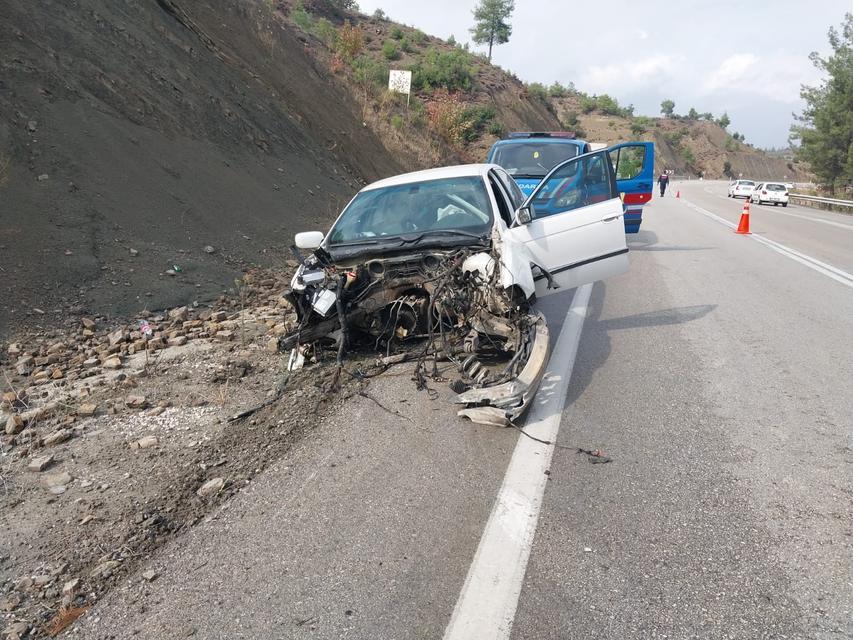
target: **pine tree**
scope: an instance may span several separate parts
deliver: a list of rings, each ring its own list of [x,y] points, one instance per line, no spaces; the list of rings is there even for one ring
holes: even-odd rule
[[[473,12],[475,20],[475,26],[470,29],[473,41],[478,44],[489,44],[488,58],[491,62],[493,45],[507,43],[512,32],[512,27],[508,21],[514,9],[514,0],[481,0]]]
[[[804,86],[800,94],[807,104],[803,112],[798,118],[801,124],[792,127],[791,139],[800,143],[796,156],[807,162],[817,177],[827,185],[831,191],[853,184],[853,14],[847,13],[840,29],[830,28],[828,38],[833,54],[824,59],[815,52],[810,57],[814,65],[828,76],[819,87]]]

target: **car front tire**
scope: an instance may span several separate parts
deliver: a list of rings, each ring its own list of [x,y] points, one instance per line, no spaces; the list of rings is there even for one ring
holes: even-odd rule
[[[784,207],[787,207],[788,205],[788,203],[782,203],[783,208]]]

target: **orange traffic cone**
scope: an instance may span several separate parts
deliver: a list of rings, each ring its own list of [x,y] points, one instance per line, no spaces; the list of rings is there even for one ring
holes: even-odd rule
[[[676,198],[680,198],[680,190],[678,190],[676,194]]]
[[[743,206],[742,213],[736,233],[739,234],[750,234],[749,225],[749,218],[750,208],[749,201],[746,201]]]

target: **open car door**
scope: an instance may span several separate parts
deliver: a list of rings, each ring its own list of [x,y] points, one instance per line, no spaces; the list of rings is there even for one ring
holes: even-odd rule
[[[505,232],[512,241],[524,245],[534,265],[536,295],[540,297],[559,290],[549,286],[549,278],[562,289],[572,288],[625,272],[628,268],[627,247],[623,223],[623,207],[616,184],[614,169],[607,148],[573,158],[554,167],[517,211],[514,226]]]
[[[608,148],[612,165],[616,175],[617,187],[623,202],[625,233],[638,233],[641,225],[644,205],[651,200],[654,181],[654,142],[630,142],[615,145]]]

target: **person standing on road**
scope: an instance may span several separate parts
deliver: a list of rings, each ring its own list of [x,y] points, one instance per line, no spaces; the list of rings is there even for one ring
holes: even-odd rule
[[[660,195],[662,198],[665,194],[666,189],[668,185],[669,180],[669,176],[666,170],[663,171],[659,177],[658,182],[660,189]]]

